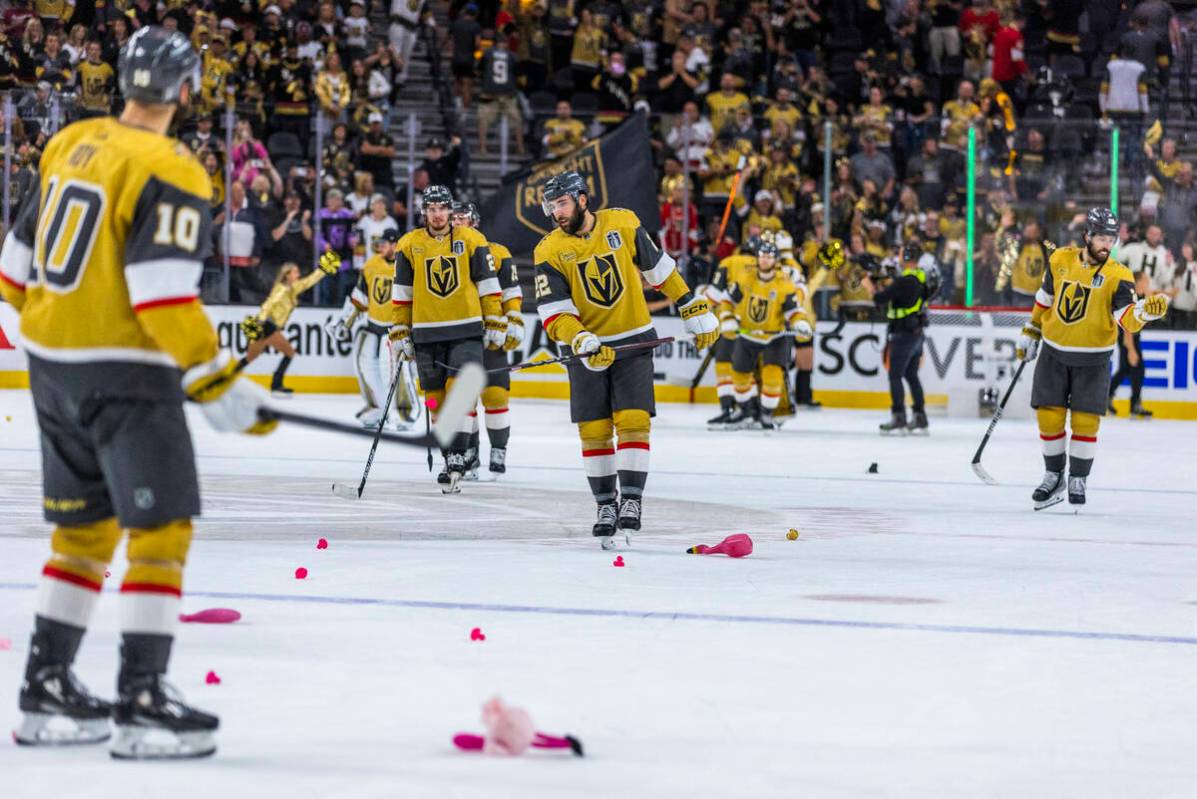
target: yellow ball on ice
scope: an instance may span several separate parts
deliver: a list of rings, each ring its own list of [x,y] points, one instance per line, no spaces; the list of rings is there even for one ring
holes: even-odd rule
[[[799,537],[799,532],[796,528],[792,528],[787,532],[786,538],[791,541],[797,540]]]

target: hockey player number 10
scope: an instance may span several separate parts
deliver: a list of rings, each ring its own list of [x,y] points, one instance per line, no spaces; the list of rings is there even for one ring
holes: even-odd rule
[[[156,208],[158,223],[153,239],[155,245],[180,249],[189,252],[194,252],[198,244],[201,221],[200,213],[197,209],[186,206],[176,206],[166,203],[159,203]]]
[[[39,218],[35,252],[35,263],[46,286],[57,293],[69,293],[78,286],[95,240],[99,221],[107,201],[101,187],[76,180],[66,180],[60,190],[58,177],[53,177],[48,181],[46,197]]]

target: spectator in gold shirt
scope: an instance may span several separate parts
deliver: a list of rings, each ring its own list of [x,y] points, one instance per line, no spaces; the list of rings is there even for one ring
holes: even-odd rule
[[[586,125],[582,122],[572,117],[572,104],[567,100],[559,100],[556,105],[556,116],[546,121],[543,126],[544,134],[542,139],[546,155],[552,157],[559,157],[581,146],[585,141]]]

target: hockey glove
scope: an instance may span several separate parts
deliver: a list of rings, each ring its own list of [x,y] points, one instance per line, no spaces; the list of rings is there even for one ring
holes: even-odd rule
[[[409,361],[414,360],[415,356],[414,345],[411,338],[411,329],[406,325],[394,325],[389,332],[389,339],[392,344],[392,352],[399,361]]]
[[[1042,336],[1040,328],[1032,324],[1028,324],[1022,330],[1016,346],[1016,357],[1020,360],[1026,362],[1033,361],[1037,356]]]
[[[485,316],[483,320],[484,328],[483,342],[487,350],[499,350],[504,347],[507,335],[507,321],[506,317],[498,316]]]
[[[326,333],[335,341],[345,341],[349,339],[351,334],[344,318],[328,322],[325,326]]]
[[[513,351],[520,347],[525,337],[525,330],[524,321],[521,315],[515,311],[508,311],[507,316],[506,338],[503,348],[507,351]]]
[[[255,316],[246,316],[240,326],[247,340],[252,342],[262,338],[265,332],[263,322]]]
[[[1137,301],[1134,306],[1133,314],[1140,322],[1145,323],[1163,318],[1166,314],[1169,306],[1169,297],[1164,294],[1154,294]]]
[[[686,332],[693,335],[695,346],[700,350],[705,349],[713,345],[720,336],[720,325],[718,320],[711,311],[709,302],[705,298],[697,297],[685,304],[678,307]]]
[[[318,262],[318,268],[327,275],[334,275],[339,271],[342,262],[339,256],[333,250],[327,250],[321,256]]]
[[[809,322],[805,319],[799,319],[792,327],[795,337],[798,342],[804,343],[809,341],[813,338],[814,332]]]
[[[266,393],[255,384],[238,376],[238,364],[227,351],[221,350],[213,360],[193,367],[184,374],[182,384],[185,393],[189,399],[199,404],[209,424],[219,432],[241,432],[257,435],[262,435],[272,432],[278,425],[277,421],[260,421],[258,411],[265,406]]]
[[[590,356],[581,359],[581,363],[587,368],[593,371],[604,371],[615,361],[616,353],[612,348],[602,345],[600,341],[593,333],[584,330],[575,336],[570,345],[574,354]]]
[[[720,333],[722,337],[730,340],[735,338],[738,332],[738,321],[733,313],[729,312],[724,312],[720,317]]]

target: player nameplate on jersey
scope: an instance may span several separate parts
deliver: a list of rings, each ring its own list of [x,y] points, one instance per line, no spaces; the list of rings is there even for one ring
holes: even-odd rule
[[[460,255],[464,254],[465,250],[465,244],[463,241],[455,240],[452,244],[452,252],[456,255]]]
[[[606,240],[609,246],[612,250],[616,250],[620,248],[622,244],[622,239],[620,233],[617,231],[609,231],[606,235]]]
[[[767,317],[769,301],[765,298],[756,296],[750,296],[747,310],[749,320],[757,324],[761,324],[765,322]]]
[[[457,267],[457,259],[444,256],[437,256],[425,260],[428,291],[437,296],[444,298],[449,296],[458,288],[459,282]]]
[[[580,262],[578,266],[586,297],[594,304],[606,308],[614,307],[624,291],[624,284],[613,253],[609,253]]]
[[[372,298],[377,304],[384,305],[390,302],[392,294],[392,286],[393,280],[385,277],[376,277],[373,282],[372,289]]]
[[[1064,324],[1074,324],[1084,319],[1092,292],[1092,287],[1083,285],[1076,281],[1063,281],[1059,294],[1056,308],[1058,316]]]

